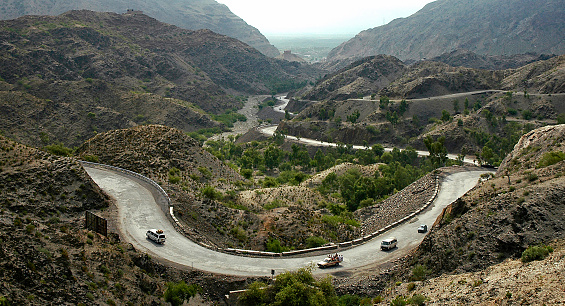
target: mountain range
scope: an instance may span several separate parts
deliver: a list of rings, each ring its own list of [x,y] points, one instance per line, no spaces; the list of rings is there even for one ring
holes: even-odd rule
[[[392,55],[402,60],[419,60],[425,58],[431,58],[456,49],[465,49],[478,54],[500,55],[532,52],[550,54],[565,54],[565,1],[561,0],[438,0],[428,4],[419,11],[409,17],[396,19],[385,25],[362,31],[353,38],[332,50],[328,55],[328,65],[340,60],[348,63],[363,57],[380,54]]]
[[[58,15],[71,10],[91,10],[101,12],[107,12],[124,13],[128,10],[140,11],[163,22],[176,25],[182,28],[193,30],[206,29],[241,40],[268,56],[273,57],[279,55],[279,51],[254,27],[249,25],[242,19],[231,12],[228,7],[213,0],[171,0],[167,1],[145,0],[98,0],[94,1],[84,0],[7,0],[0,2],[0,19],[12,19],[26,15]]]
[[[205,112],[218,115],[240,107],[241,103],[233,94],[267,94],[274,90],[304,82],[314,77],[312,67],[269,58],[243,42],[208,30],[190,31],[160,22],[143,14],[100,13],[91,11],[70,11],[58,16],[28,16],[0,22],[0,96],[0,103],[4,110],[0,119],[0,129],[15,139],[30,145],[39,146],[54,142],[61,142],[70,146],[78,145],[98,132],[129,127],[144,123],[164,124],[189,132],[205,128],[220,127]]]

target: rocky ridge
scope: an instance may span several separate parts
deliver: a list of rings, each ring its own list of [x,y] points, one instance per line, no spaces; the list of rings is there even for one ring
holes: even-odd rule
[[[551,54],[563,54],[565,49],[563,33],[565,33],[562,22],[565,12],[561,1],[485,0],[471,2],[464,0],[440,0],[428,4],[418,12],[406,18],[398,18],[385,25],[360,32],[355,37],[332,50],[328,56],[328,65],[341,60],[349,61],[377,54],[385,54],[395,56],[403,60],[411,59],[416,60],[438,56],[446,52],[461,48],[480,54],[498,55],[531,52]]]
[[[478,305],[489,305],[536,304],[557,305],[565,303],[565,298],[562,293],[565,276],[563,272],[565,268],[565,251],[562,240],[550,244],[556,250],[543,260],[524,263],[517,259],[509,259],[480,271],[453,275],[445,275],[427,280],[402,283],[384,291],[383,302],[376,305],[387,305],[399,296],[408,298],[418,294],[426,297],[426,304],[435,305],[469,304]],[[408,288],[411,284],[415,285],[412,289]]]
[[[10,111],[2,112],[0,129],[24,144],[38,146],[60,142],[68,146],[78,145],[98,132],[150,123],[167,124],[187,132],[222,126],[202,113],[220,114],[241,107],[241,100],[227,93],[248,92],[270,92],[270,88],[286,82],[298,82],[308,78],[312,71],[305,66],[268,58],[242,42],[207,30],[191,31],[168,25],[142,14],[121,15],[88,11],[72,11],[59,16],[30,16],[0,22],[0,36],[4,42],[1,47],[0,64],[0,90],[5,97],[1,104]],[[27,124],[14,125],[14,119]],[[267,80],[264,75],[274,76]]]
[[[483,177],[480,183],[457,201],[448,206],[438,218],[420,245],[408,255],[390,263],[373,267],[368,271],[358,271],[346,277],[336,279],[336,290],[342,294],[353,293],[371,297],[380,296],[378,305],[388,304],[400,297],[405,300],[415,295],[422,295],[427,303],[442,305],[457,303],[482,305],[524,303],[537,304],[541,301],[551,303],[562,303],[563,295],[553,289],[560,288],[564,275],[560,271],[563,261],[564,224],[562,218],[565,206],[563,202],[565,160],[556,159],[540,164],[550,152],[564,152],[562,145],[565,125],[543,127],[524,135],[511,154],[509,154],[495,175]],[[556,250],[544,260],[522,264],[519,258],[526,247],[550,244]],[[418,264],[423,268],[417,275],[415,268]]]
[[[115,0],[111,1],[105,0],[95,2],[82,0],[76,1],[55,1],[33,0],[16,1],[6,0],[0,6],[0,19],[14,19],[26,15],[58,15],[71,10],[89,10],[105,12],[125,13],[129,10],[135,10],[128,13],[132,15],[142,12],[165,23],[173,24],[182,28],[192,30],[209,29],[215,32],[241,40],[268,56],[273,57],[279,55],[278,50],[255,28],[231,12],[228,7],[213,0],[197,0],[183,1],[177,0],[164,2],[132,0],[134,1]]]
[[[563,146],[565,131],[565,124],[540,128],[523,136],[511,154],[506,157],[494,178],[480,184],[445,210],[444,214],[439,217],[431,234],[427,236],[415,252],[411,262],[425,264],[431,269],[434,276],[444,272],[463,272],[476,271],[500,262],[505,258],[517,258],[527,247],[565,238],[565,224],[560,216],[565,213],[564,192],[564,160],[554,159],[549,163],[541,163],[549,152],[565,152]]]
[[[394,57],[381,55],[368,57],[353,63],[342,69],[334,73],[327,75],[322,79],[311,89],[306,94],[302,95],[302,99],[313,100],[344,100],[348,98],[356,98],[378,92],[403,75],[407,68],[401,61]]]
[[[454,67],[463,67],[488,70],[497,70],[516,69],[531,63],[539,61],[548,60],[556,55],[548,55],[532,53],[505,55],[482,55],[463,49],[457,49],[450,52],[447,52],[428,60],[432,61],[441,62]]]
[[[358,61],[320,80],[312,89],[300,94],[300,99],[321,101],[328,100],[343,100],[373,95],[399,99],[412,99],[483,90],[519,90],[534,93],[552,94],[564,92],[563,85],[565,78],[563,74],[563,64],[565,56],[558,56],[533,62],[515,69],[495,70],[490,70],[471,68],[461,65],[451,66],[440,59],[428,61],[420,61],[408,66],[391,56],[378,55]]]

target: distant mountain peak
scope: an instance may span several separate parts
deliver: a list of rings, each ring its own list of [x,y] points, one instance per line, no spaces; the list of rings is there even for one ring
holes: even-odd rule
[[[378,54],[386,54],[395,56],[402,60],[420,60],[424,58],[431,58],[456,49],[465,49],[481,55],[523,54],[529,52],[535,52],[539,54],[565,54],[565,0],[438,0],[427,5],[421,10],[409,17],[396,19],[385,25],[363,31],[350,40],[332,50],[328,56],[328,62],[345,61],[350,62],[355,59]]]

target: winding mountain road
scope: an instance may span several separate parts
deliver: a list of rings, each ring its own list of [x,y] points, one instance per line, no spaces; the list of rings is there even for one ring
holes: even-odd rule
[[[84,168],[97,184],[117,201],[118,212],[117,223],[122,239],[130,243],[137,249],[169,262],[218,274],[245,276],[270,276],[272,268],[278,273],[312,265],[321,260],[323,256],[279,257],[275,258],[255,257],[247,257],[218,252],[199,245],[178,232],[155,197],[158,193],[153,186],[138,178],[115,170],[84,164]],[[341,266],[325,269],[314,269],[313,274],[320,274],[357,269],[368,265],[388,262],[402,256],[421,243],[425,235],[416,232],[419,224],[432,225],[445,207],[464,194],[476,184],[481,174],[489,171],[478,170],[451,174],[446,177],[441,184],[440,190],[434,202],[419,215],[404,223],[363,244],[338,251],[345,256]],[[168,239],[162,246],[147,239],[145,235],[146,231],[152,228],[164,229]],[[380,240],[394,235],[398,240],[398,247],[388,252],[380,251]],[[307,145],[326,146],[337,146],[337,144],[324,142],[312,139],[284,136]],[[247,103],[245,115],[253,119],[254,106],[260,101],[252,96]],[[277,126],[266,126],[258,129],[264,134],[273,135]],[[275,111],[283,112],[289,100],[278,97],[284,103],[274,106]],[[257,124],[255,119],[240,128],[249,129],[249,124]],[[430,154],[425,151],[418,151],[419,155],[426,156]],[[369,149],[362,146],[353,146],[353,149]],[[476,161],[465,158],[465,162],[472,163]],[[449,154],[448,158],[455,159],[456,155]],[[385,148],[387,152],[392,148]]]
[[[176,231],[169,219],[154,197],[155,191],[151,185],[132,176],[119,172],[87,165],[83,165],[87,172],[99,186],[116,200],[118,211],[117,223],[122,239],[130,243],[137,249],[170,262],[218,274],[246,276],[269,276],[272,268],[278,273],[310,265],[321,260],[321,256],[264,258],[238,256],[219,252],[200,246]],[[345,256],[341,266],[324,270],[314,269],[313,274],[321,274],[358,268],[371,264],[393,260],[403,255],[421,242],[424,236],[415,231],[420,223],[431,225],[444,208],[474,186],[482,173],[488,171],[468,171],[449,175],[442,183],[437,198],[430,207],[413,219],[361,245],[348,249],[338,251]],[[162,245],[156,244],[145,237],[145,232],[152,228],[164,229],[168,240]],[[399,240],[398,247],[388,252],[380,251],[380,240],[393,235]]]

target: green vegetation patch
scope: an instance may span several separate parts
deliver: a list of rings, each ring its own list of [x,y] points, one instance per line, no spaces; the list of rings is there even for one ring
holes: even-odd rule
[[[201,287],[195,284],[187,285],[183,280],[178,283],[171,282],[167,283],[167,288],[163,296],[166,302],[170,303],[174,306],[178,306],[183,305],[183,303],[193,297],[198,293],[202,291]]]
[[[302,268],[292,272],[285,272],[278,275],[272,285],[260,282],[255,282],[250,285],[247,290],[241,294],[238,300],[238,305],[326,305],[330,306],[334,305],[338,305],[338,299],[334,288],[331,283],[331,277],[327,276],[319,281],[315,280],[310,270],[306,268]]]
[[[560,151],[551,151],[553,152],[548,152],[544,154],[538,163],[537,168],[542,168],[547,167],[562,161],[565,160],[565,153]]]
[[[541,245],[539,246],[531,246],[526,249],[522,254],[521,259],[522,262],[525,263],[533,261],[542,260],[546,258],[549,254],[549,253],[553,252],[553,248],[550,246]]]
[[[60,144],[52,144],[54,145],[49,145],[44,147],[43,150],[54,155],[62,156],[65,157],[71,156],[73,153],[73,149],[65,147],[64,145]]]

